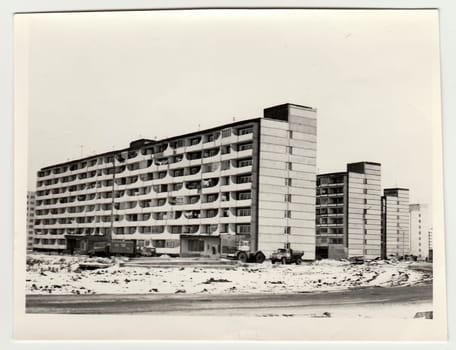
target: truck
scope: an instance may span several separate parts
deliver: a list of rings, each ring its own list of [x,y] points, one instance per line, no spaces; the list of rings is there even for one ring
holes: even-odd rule
[[[155,256],[155,248],[151,247],[146,247],[138,244],[136,240],[111,240],[110,242],[104,241],[94,242],[92,246],[88,249],[87,254],[90,256],[106,256],[119,255],[132,257],[139,256]]]
[[[283,264],[290,264],[294,263],[299,266],[302,262],[302,258],[305,252],[297,250],[294,250],[289,247],[284,247],[286,248],[282,248],[278,249],[271,254],[271,260],[272,264],[279,262]]]
[[[244,263],[248,262],[263,263],[266,258],[262,251],[251,251],[250,246],[250,242],[247,240],[240,240],[236,246],[230,248],[225,255],[226,258],[238,260]]]

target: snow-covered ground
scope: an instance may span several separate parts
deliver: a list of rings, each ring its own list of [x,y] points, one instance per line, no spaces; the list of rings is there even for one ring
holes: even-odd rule
[[[185,266],[163,267],[120,267],[118,259],[92,258],[73,256],[50,256],[42,254],[31,254],[27,256],[26,294],[88,294],[113,293],[117,294],[128,293],[204,293],[209,294],[232,293],[288,293],[343,290],[351,288],[379,286],[385,287],[413,285],[431,280],[432,275],[419,271],[409,269],[411,262],[394,262],[376,261],[360,265],[353,265],[346,261],[323,260],[300,265],[273,265],[268,262],[263,264],[231,265],[224,267],[201,267]],[[109,268],[87,271],[78,269],[79,264],[86,261],[112,264]]]

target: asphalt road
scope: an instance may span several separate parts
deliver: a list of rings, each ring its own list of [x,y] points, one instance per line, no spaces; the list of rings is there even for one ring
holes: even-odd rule
[[[336,307],[348,307],[376,305],[397,305],[409,303],[432,302],[432,284],[426,284],[407,287],[373,288],[354,289],[346,291],[290,294],[240,294],[218,295],[190,294],[121,294],[69,295],[26,295],[26,313],[55,314],[151,314],[168,315],[178,314],[194,315],[251,315],[257,312],[272,312],[277,311],[284,312],[300,310],[310,310],[325,307],[329,309]]]

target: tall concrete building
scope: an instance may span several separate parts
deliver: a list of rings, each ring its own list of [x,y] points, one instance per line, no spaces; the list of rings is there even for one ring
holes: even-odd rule
[[[403,257],[410,254],[410,225],[409,202],[409,190],[404,188],[391,188],[387,189],[384,189],[384,194],[382,198],[382,232],[383,248],[382,257],[387,258],[392,256],[399,257]]]
[[[347,238],[347,204],[348,200],[347,189],[347,172],[332,173],[317,175],[316,204],[316,254],[317,258],[326,258],[335,259],[348,257],[348,252],[347,247],[348,243]]]
[[[240,241],[248,241],[252,251],[261,250],[267,255],[289,242],[293,248],[304,250],[304,259],[315,259],[315,186],[316,164],[316,109],[291,103],[264,109],[264,117],[241,121],[206,130],[159,140],[144,139],[131,142],[127,148],[46,167],[38,171],[34,250],[61,250],[78,248],[82,237],[98,237],[97,239],[124,239],[155,247],[158,253],[171,255],[216,257],[231,250]]]
[[[27,209],[26,220],[27,220],[26,227],[26,249],[30,251],[33,247],[34,224],[35,210],[35,192],[33,191],[27,191]]]
[[[429,256],[429,240],[428,238],[431,227],[432,219],[431,219],[428,205],[424,204],[410,204],[409,208],[410,222],[410,253],[415,256],[419,259],[427,259]]]
[[[372,162],[347,163],[347,171],[327,174],[317,175],[316,220],[316,231],[317,237],[316,246],[317,256],[321,258],[337,258],[361,256],[367,259],[372,259],[380,256],[381,240],[381,164]]]

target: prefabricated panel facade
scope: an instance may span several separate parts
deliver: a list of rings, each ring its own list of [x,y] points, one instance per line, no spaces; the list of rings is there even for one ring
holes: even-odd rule
[[[33,191],[27,191],[27,200],[26,233],[26,249],[30,251],[33,247],[34,226],[35,208],[35,192]]]
[[[348,196],[347,207],[348,256],[349,257],[362,256],[367,259],[374,259],[381,256],[381,165],[377,163],[365,162],[353,163],[347,165],[347,192]]]
[[[265,110],[264,118],[260,121],[260,143],[258,220],[259,224],[259,249],[269,255],[273,250],[284,247],[287,243],[294,249],[305,251],[303,259],[310,260],[315,259],[315,197],[316,151],[316,133],[317,123],[315,110],[308,107],[293,105],[284,105]]]
[[[321,174],[317,176],[316,211],[316,251],[317,259],[327,258],[334,259],[346,258],[348,245],[346,221],[347,213],[347,208],[346,201],[348,200],[347,191],[347,172],[338,172],[340,173]]]
[[[240,240],[248,240],[252,251],[260,249],[267,255],[287,242],[297,249],[305,250],[305,259],[314,259],[315,233],[314,221],[316,145],[316,111],[310,107],[286,104],[265,109],[264,118],[251,119],[158,141],[145,139],[135,141],[127,148],[43,168],[38,172],[36,202],[35,232],[33,246],[34,250],[61,251],[66,249],[66,236],[101,235],[108,239],[133,239],[147,246],[153,246],[159,254],[217,257],[230,251]],[[182,246],[181,234],[186,239]]]
[[[419,203],[421,204],[410,204],[409,208],[410,222],[410,253],[415,256],[419,259],[427,259],[429,256],[429,238],[432,221],[431,219],[428,205]]]
[[[347,172],[321,174],[317,176],[316,213],[316,228],[317,234],[316,249],[318,258],[326,258],[335,259],[355,257],[362,257],[366,259],[375,259],[381,255],[381,164],[372,162],[347,163]]]
[[[398,257],[403,257],[410,254],[410,230],[409,197],[409,190],[401,188],[392,188],[390,189],[384,189],[384,215],[383,226],[385,241],[386,258],[393,256]]]

